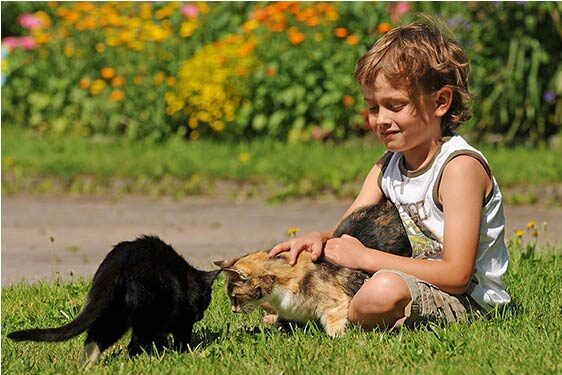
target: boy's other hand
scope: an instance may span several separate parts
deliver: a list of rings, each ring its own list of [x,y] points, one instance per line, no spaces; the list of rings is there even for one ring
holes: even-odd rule
[[[314,261],[318,260],[322,254],[322,235],[318,232],[314,232],[301,236],[303,237],[297,237],[279,244],[272,248],[268,255],[272,257],[289,250],[289,264],[294,265],[299,255],[303,251],[307,251],[311,253],[311,259]]]

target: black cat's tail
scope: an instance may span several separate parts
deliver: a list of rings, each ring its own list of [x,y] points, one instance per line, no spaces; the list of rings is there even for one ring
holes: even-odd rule
[[[97,283],[94,277],[94,281],[88,297],[88,302],[79,315],[72,321],[60,327],[55,328],[35,329],[30,329],[11,332],[6,337],[16,341],[58,342],[67,340],[76,336],[87,330],[111,303],[115,289],[111,282],[106,282],[104,286],[102,282],[110,280],[101,280]]]

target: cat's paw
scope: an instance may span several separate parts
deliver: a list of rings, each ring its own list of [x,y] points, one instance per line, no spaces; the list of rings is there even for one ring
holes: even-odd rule
[[[264,324],[273,325],[277,325],[279,321],[279,316],[274,314],[267,314],[269,315],[265,315],[262,319],[262,321]]]

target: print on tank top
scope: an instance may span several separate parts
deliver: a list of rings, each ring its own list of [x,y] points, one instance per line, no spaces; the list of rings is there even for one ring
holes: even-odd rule
[[[430,231],[425,228],[423,222],[427,217],[427,211],[425,208],[424,201],[420,201],[415,203],[397,204],[397,208],[412,246],[412,258],[438,258],[440,253],[442,252],[442,244],[437,240],[432,238]]]

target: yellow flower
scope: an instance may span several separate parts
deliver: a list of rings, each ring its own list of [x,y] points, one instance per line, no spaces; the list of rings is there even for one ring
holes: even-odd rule
[[[176,84],[176,78],[171,76],[166,79],[166,81],[167,85],[171,87],[175,86]]]
[[[193,35],[193,34],[197,27],[197,23],[193,22],[184,21],[181,25],[180,30],[180,36],[185,38],[190,36]]]
[[[241,152],[238,157],[239,161],[242,163],[246,163],[248,162],[250,158],[250,154],[247,152]]]
[[[90,93],[93,95],[98,95],[105,89],[106,85],[105,81],[101,80],[102,79],[98,79],[94,81],[90,87]]]
[[[195,130],[193,130],[190,134],[190,139],[195,140],[199,139],[200,138],[200,134],[199,131]]]
[[[100,42],[95,45],[95,48],[98,53],[102,53],[104,52],[106,48],[104,44]]]
[[[255,20],[256,19],[252,19],[244,23],[242,27],[245,32],[250,32],[258,28],[260,24],[259,21]]]
[[[165,79],[166,77],[164,72],[160,71],[154,75],[154,81],[157,85],[158,84],[162,83]]]
[[[69,58],[75,55],[75,50],[73,46],[71,45],[69,45],[64,47],[64,55]]]
[[[524,236],[525,232],[526,231],[520,230],[515,230],[514,234],[515,232],[515,234],[518,238],[522,238]]]
[[[299,232],[299,228],[297,227],[290,227],[289,229],[288,227],[287,234],[291,237],[295,237],[298,232]]]
[[[528,229],[532,229],[536,227],[536,222],[537,221],[533,220],[529,222],[528,221],[527,228]]]

